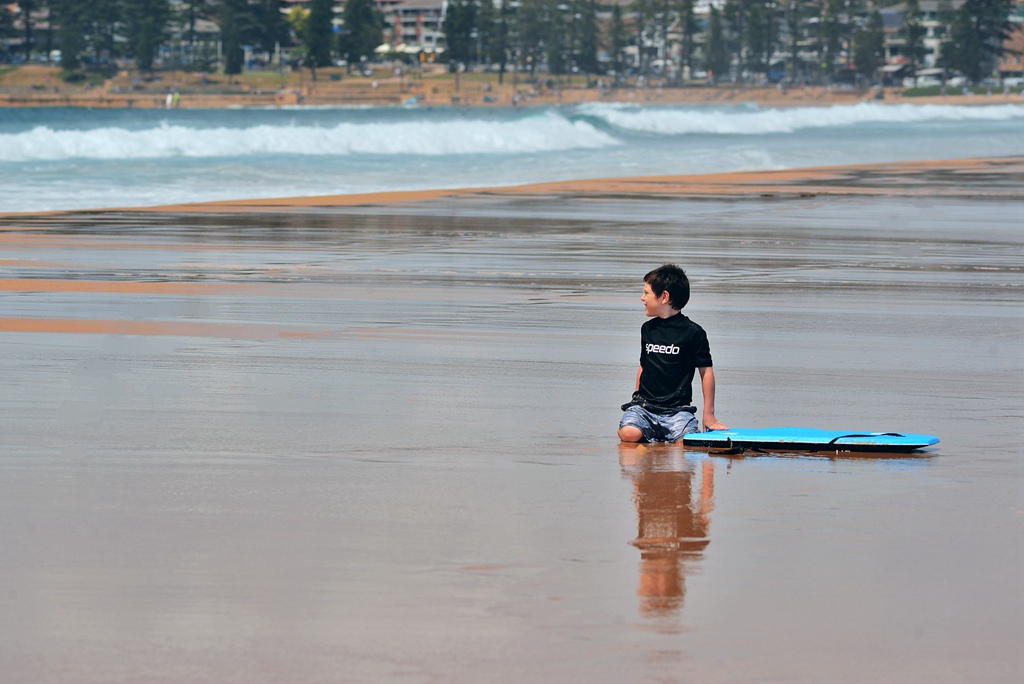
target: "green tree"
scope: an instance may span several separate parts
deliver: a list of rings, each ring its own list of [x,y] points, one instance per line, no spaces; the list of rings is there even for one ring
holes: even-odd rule
[[[495,20],[489,56],[490,62],[499,64],[499,83],[503,83],[509,59],[509,53],[511,45],[512,15],[514,11],[509,0],[500,0]]]
[[[742,67],[745,60],[744,51],[744,39],[747,13],[746,6],[746,0],[727,0],[722,9],[723,29],[723,35],[730,59],[736,63],[742,72]],[[738,79],[742,80],[742,73],[736,75]]]
[[[667,71],[668,67],[668,60],[671,55],[671,49],[669,43],[669,30],[674,20],[673,9],[673,0],[655,0],[653,4],[652,27],[655,44],[659,44],[665,47],[664,52],[657,51],[654,55],[663,57],[663,69]]]
[[[923,17],[918,0],[906,0],[902,17],[902,31],[905,42],[905,54],[912,73],[916,74],[918,68],[922,63],[926,51],[924,40],[927,34],[927,28],[923,26],[922,21]]]
[[[658,0],[633,0],[630,6],[634,16],[634,25],[636,33],[635,41],[638,49],[638,57],[639,61],[638,68],[641,74],[647,74],[649,67],[649,50],[644,46],[657,30],[657,16],[659,8]]]
[[[333,37],[333,0],[309,0],[309,13],[304,23],[305,30],[302,39],[305,50],[305,62],[311,71],[313,80],[316,81],[316,68],[330,66]]]
[[[477,6],[475,0],[449,0],[442,28],[445,35],[447,49],[446,56],[449,62],[469,64],[473,61],[475,49],[473,40],[477,19]]]
[[[799,58],[800,43],[804,36],[802,29],[802,23],[808,11],[804,0],[784,0],[785,20],[789,41],[789,48],[790,60],[788,77],[790,82],[796,82],[804,79],[803,68]]]
[[[744,43],[746,48],[747,64],[750,71],[767,75],[771,66],[770,59],[773,52],[777,33],[777,26],[773,15],[774,5],[771,1],[758,0],[748,5],[745,23]]]
[[[493,58],[495,49],[494,44],[496,40],[498,28],[498,7],[490,0],[480,0],[477,12],[476,26],[478,59],[481,63],[490,63],[498,61]]]
[[[952,24],[949,29],[948,40],[942,45],[942,60],[940,66],[959,71],[972,82],[978,82],[982,77],[983,70],[982,66],[984,54],[982,46],[983,38],[975,29],[974,22],[966,3],[956,13]]]
[[[36,4],[35,0],[19,0],[18,4],[23,22],[24,32],[23,48],[25,60],[29,61],[31,57],[31,51],[34,43],[33,38],[33,19],[32,14],[35,10]]]
[[[517,13],[516,29],[518,48],[518,55],[520,62],[529,72],[531,79],[535,76],[536,70],[544,60],[549,22],[547,0],[522,0]]]
[[[372,0],[348,0],[345,5],[344,12],[342,18],[343,27],[339,42],[339,52],[347,60],[349,71],[354,64],[362,61],[372,56],[375,50],[383,41],[383,18],[373,5]]]
[[[273,53],[279,45],[286,45],[288,41],[288,25],[281,11],[282,7],[282,0],[256,0],[256,3],[250,3],[254,27],[254,41],[264,52]]]
[[[885,63],[884,34],[883,20],[879,11],[875,8],[869,16],[868,24],[856,33],[854,39],[854,60],[857,71],[870,82],[874,80],[875,73]]]
[[[710,13],[706,51],[707,55],[707,69],[713,81],[719,82],[728,77],[731,65],[731,59],[724,33],[724,28],[721,13],[713,4],[710,9]]]
[[[1013,7],[1013,0],[966,0],[957,13],[950,29],[948,44],[943,46],[943,60],[946,66],[959,70],[971,81],[976,83],[991,73],[998,58],[1007,52],[1004,43],[1010,36],[1013,26],[1010,17]]]
[[[546,14],[547,18],[545,44],[545,58],[550,74],[559,75],[566,73],[568,68],[568,53],[572,48],[567,39],[567,27],[571,19],[565,15],[566,5],[551,0],[545,3]]]
[[[215,15],[214,9],[211,5],[211,0],[183,0],[178,6],[178,13],[177,20],[182,27],[182,38],[190,44],[196,43],[197,33],[196,29],[197,23],[200,19],[208,19]]]
[[[302,39],[306,33],[306,24],[308,20],[309,10],[297,5],[291,8],[285,16],[285,20],[289,27],[290,33],[297,37],[299,42],[291,49],[291,57],[301,64],[306,64],[306,49]]]
[[[625,69],[625,49],[628,41],[622,13],[622,7],[617,3],[612,6],[611,18],[609,25],[607,41],[611,67],[615,74],[617,80],[621,80]]]
[[[50,0],[49,5],[50,14],[49,18],[51,27],[56,26],[58,38],[61,50],[61,66],[68,71],[78,70],[81,65],[80,56],[85,52],[85,34],[86,30],[84,12],[85,8],[79,0]]]
[[[181,38],[178,47],[179,60],[186,69],[196,69],[202,71],[207,71],[213,69],[213,56],[211,46],[199,40],[200,35],[196,28],[200,19],[216,19],[219,27],[220,22],[213,4],[213,0],[183,0],[177,4],[174,20],[181,29]],[[103,0],[117,3],[119,0]]]
[[[200,20],[216,20],[223,30],[222,22],[220,18],[220,0],[182,0],[176,6],[175,21],[181,28],[181,41],[178,46],[181,63],[190,69],[209,70],[214,66],[214,56],[212,47],[207,41],[199,42],[200,35],[197,30],[197,25]],[[116,4],[119,0],[101,0]]]
[[[951,0],[939,0],[937,7],[938,26],[935,30],[936,37],[940,38],[940,44],[938,54],[936,58],[936,66],[947,70],[952,68],[954,47],[952,41],[952,28],[957,18],[957,12],[953,9]]]
[[[831,79],[834,75],[839,60],[842,43],[843,29],[840,16],[843,10],[842,0],[826,0],[821,6],[818,41],[819,49],[819,60],[821,73],[825,80]]]
[[[580,70],[587,74],[595,74],[599,72],[600,66],[598,62],[599,34],[597,19],[597,7],[596,0],[580,0],[579,8],[578,46],[576,63]]]
[[[118,0],[94,0],[84,3],[85,32],[88,36],[87,44],[96,63],[105,58],[112,59],[118,55],[119,48],[116,37],[123,20],[122,13],[122,3]]]
[[[676,0],[676,11],[678,16],[681,36],[680,47],[680,66],[693,69],[694,36],[698,28],[694,12],[695,0]]]
[[[237,75],[242,72],[244,57],[243,46],[246,42],[253,29],[253,18],[246,0],[221,0],[220,14],[219,18],[220,22],[222,49],[224,64],[224,73],[229,76]]]
[[[2,50],[5,57],[7,56],[7,45],[5,40],[13,29],[13,17],[11,12],[7,5],[0,5],[0,50]]]
[[[124,0],[124,13],[129,54],[134,57],[137,68],[151,72],[158,49],[165,39],[165,31],[171,14],[166,0]]]

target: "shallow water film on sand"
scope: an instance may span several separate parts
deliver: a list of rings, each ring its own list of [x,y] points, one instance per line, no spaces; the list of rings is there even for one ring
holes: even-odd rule
[[[13,682],[834,682],[1018,682],[1022,676],[1024,505],[1021,483],[1024,249],[1019,198],[794,197],[787,199],[472,197],[431,202],[238,214],[94,213],[4,219],[0,227],[0,576],[0,678]],[[939,448],[908,456],[853,458],[835,454],[731,457],[673,446],[620,447],[614,431],[637,368],[643,273],[665,260],[685,266],[694,286],[687,313],[709,331],[719,384],[718,417],[731,426],[789,425],[938,434]]]
[[[518,109],[388,107],[303,109],[176,110],[0,109],[0,182],[6,190],[0,198],[0,212],[162,205],[182,202],[358,193],[433,188],[484,187],[569,179],[781,169],[814,166],[1024,154],[1024,105],[992,101],[991,106],[884,104],[866,103],[825,107],[689,106],[643,106],[609,103]]]

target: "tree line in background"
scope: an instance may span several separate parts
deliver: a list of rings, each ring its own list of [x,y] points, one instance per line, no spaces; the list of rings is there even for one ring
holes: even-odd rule
[[[237,60],[229,45],[249,42],[273,50],[276,42],[288,36],[278,0],[185,0],[173,4],[167,0],[20,0],[16,4],[20,26],[14,31],[13,20],[6,7],[0,9],[0,33],[16,44],[8,50],[28,61],[33,53],[59,51],[61,64],[67,71],[86,67],[98,68],[121,58],[134,59],[139,69],[152,70],[160,48],[170,46],[172,24],[179,28],[175,50],[190,61],[211,63],[217,56],[214,48],[212,56],[196,31],[198,22],[209,19],[219,22],[225,46],[224,63],[228,69]]]
[[[101,70],[124,58],[133,59],[140,70],[151,71],[157,63],[208,72],[220,65],[228,75],[241,73],[246,52],[273,55],[284,47],[293,58],[314,70],[332,64],[336,55],[356,62],[371,55],[382,38],[382,19],[371,0],[349,0],[343,9],[341,31],[335,25],[335,0],[310,0],[305,7],[296,7],[285,13],[283,0],[43,0],[20,0],[16,5],[18,21],[7,5],[0,6],[0,36],[15,44],[7,56],[30,60],[33,53],[48,55],[59,49],[61,66],[69,72],[83,68]],[[214,23],[216,39],[199,30],[203,21]]]
[[[753,82],[774,81],[829,83],[856,78],[872,81],[885,62],[887,42],[880,5],[870,0],[726,0],[698,17],[694,0],[633,0],[628,4],[601,4],[596,0],[449,0],[443,26],[447,60],[462,67],[487,66],[503,76],[507,72],[562,74],[658,75],[677,82],[702,71],[715,81]],[[283,14],[280,0],[21,0],[13,5],[0,7],[0,31],[27,60],[33,51],[59,49],[64,69],[99,68],[120,58],[131,58],[141,70],[152,70],[160,54],[161,64],[209,71],[220,65],[228,75],[241,72],[245,51],[271,55],[285,47],[294,59],[314,70],[344,58],[351,66],[371,58],[383,38],[384,19],[372,0],[348,0],[336,15],[336,0],[312,0]],[[966,0],[956,8],[950,0],[940,0],[936,32],[941,46],[934,63],[977,82],[990,74],[1014,25],[1011,20],[1015,0]],[[901,16],[901,54],[912,72],[924,64],[926,28],[918,0],[904,0]],[[196,29],[206,19],[220,30],[214,43]],[[20,18],[17,29],[9,7],[15,7]]]
[[[703,71],[714,81],[748,82],[777,81],[816,83],[873,79],[886,63],[886,34],[882,13],[884,6],[871,0],[728,0],[712,5],[705,16],[695,14],[695,0],[634,0],[627,4],[600,5],[594,0],[450,0],[444,25],[449,59],[460,63],[494,65],[502,74],[510,64],[533,75],[539,68],[553,75],[569,73],[659,75],[676,82]],[[961,73],[976,83],[991,74],[1014,27],[1011,17],[1015,0],[966,0],[955,9],[950,0],[941,1],[936,31],[941,45],[934,64]],[[927,30],[919,0],[906,0],[899,15],[900,52],[912,73],[925,64]]]

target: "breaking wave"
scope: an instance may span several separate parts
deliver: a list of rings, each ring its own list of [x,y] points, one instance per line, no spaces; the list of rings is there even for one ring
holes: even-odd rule
[[[583,120],[571,120],[555,112],[546,112],[540,115],[502,121],[474,120],[435,120],[341,123],[326,126],[283,124],[229,127],[199,127],[166,123],[143,129],[112,127],[64,130],[41,126],[15,133],[0,134],[0,162],[56,161],[74,159],[112,160],[187,158],[242,157],[265,155],[414,155],[433,156],[452,155],[538,153],[582,149],[595,149],[620,144],[615,138]]]
[[[460,118],[423,112],[407,118],[373,121],[365,114],[356,120],[320,122],[264,122],[254,125],[215,126],[164,120],[145,127],[99,126],[84,128],[65,128],[44,124],[14,132],[0,133],[0,162],[87,160],[134,160],[184,158],[239,158],[272,155],[325,156],[421,156],[538,154],[621,146],[637,136],[734,135],[753,136],[790,133],[810,129],[847,128],[862,124],[910,125],[932,122],[1024,122],[1024,105],[965,106],[961,105],[889,105],[869,103],[823,107],[761,108],[755,106],[717,107],[648,107],[624,104],[591,103],[568,108],[541,110],[523,115],[506,114],[504,118]]]
[[[860,124],[917,124],[931,122],[1007,121],[1018,119],[1024,121],[1024,106],[1011,104],[982,106],[901,104],[895,105],[861,103],[854,105],[840,105],[825,107],[761,108],[757,107],[644,107],[637,105],[589,104],[579,107],[579,113],[593,120],[622,131],[671,136],[694,134],[757,135],[790,133],[802,130],[852,126]]]

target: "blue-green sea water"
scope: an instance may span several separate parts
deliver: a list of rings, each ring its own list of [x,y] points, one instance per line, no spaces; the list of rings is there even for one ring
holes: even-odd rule
[[[828,165],[1024,154],[1024,105],[993,102],[987,106],[862,104],[825,107],[681,107],[598,104],[532,109],[419,108],[415,107],[171,110],[0,109],[0,212],[155,205],[194,201],[505,185],[570,179],[777,169]]]

